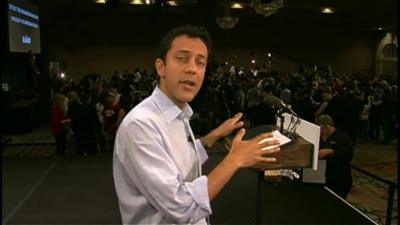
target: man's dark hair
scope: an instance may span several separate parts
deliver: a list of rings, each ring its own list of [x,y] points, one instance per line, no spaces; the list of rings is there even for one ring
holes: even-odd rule
[[[208,52],[208,54],[210,54],[211,48],[211,38],[206,28],[188,24],[178,27],[172,29],[165,35],[160,43],[160,53],[159,58],[163,59],[165,62],[166,55],[169,50],[170,50],[172,43],[176,37],[184,35],[188,36],[190,38],[200,38],[205,44],[207,48]]]

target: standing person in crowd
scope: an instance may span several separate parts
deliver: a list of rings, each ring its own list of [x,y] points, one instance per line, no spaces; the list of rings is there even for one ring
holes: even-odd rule
[[[275,162],[276,158],[263,156],[275,153],[280,149],[276,146],[268,150],[261,150],[266,147],[280,144],[276,139],[259,144],[261,140],[273,136],[269,133],[265,133],[253,139],[246,141],[242,140],[246,130],[241,129],[233,140],[230,151],[224,159],[206,176],[201,173],[201,165],[208,158],[204,147],[210,147],[220,138],[227,136],[235,130],[243,126],[240,113],[229,119],[205,136],[196,140],[188,122],[193,112],[188,104],[197,94],[203,82],[206,67],[211,44],[211,40],[207,31],[203,28],[187,25],[171,30],[162,40],[160,46],[161,53],[154,63],[160,78],[160,84],[155,89],[152,94],[133,109],[126,115],[118,130],[115,143],[113,166],[114,181],[119,203],[123,224],[207,224],[206,219],[211,213],[210,202],[240,168],[248,167],[260,162],[267,163]]]
[[[32,93],[33,94],[38,94],[40,83],[40,71],[36,63],[36,56],[32,51],[28,51],[28,58],[29,56],[28,63],[28,78],[31,82],[32,88],[31,87]]]
[[[247,100],[247,109],[250,109],[255,106],[259,104],[262,98],[262,92],[261,85],[258,85],[256,81],[252,79],[251,83],[252,85],[250,89],[248,90],[246,98]]]
[[[241,112],[243,112],[245,109],[245,100],[246,96],[244,91],[243,88],[243,84],[240,82],[237,83],[233,85],[234,97],[234,110],[233,108],[234,113]]]
[[[380,115],[381,113],[381,107],[382,103],[381,96],[374,90],[372,95],[369,96],[368,99],[370,105],[369,118],[369,131],[368,129],[370,141],[371,140],[373,140],[378,141],[379,140],[381,125]]]
[[[393,127],[393,125],[395,121],[395,114],[397,105],[396,105],[395,101],[390,92],[390,86],[386,85],[383,90],[381,108],[380,117],[381,125],[382,123],[383,138],[380,143],[384,145],[388,145],[392,143],[394,137],[393,136],[394,132]]]
[[[316,119],[316,123],[321,127],[321,138],[319,154],[319,159],[327,159],[325,177],[326,181],[325,184],[336,193],[343,198],[346,198],[347,194],[351,191],[353,181],[351,171],[351,159],[352,161],[354,151],[351,139],[348,134],[336,129],[333,119],[328,114],[323,114]]]
[[[84,155],[86,154],[91,155],[95,155],[97,150],[97,146],[96,139],[97,131],[100,130],[100,122],[97,115],[95,107],[91,104],[91,100],[89,92],[81,92],[78,99],[79,105],[76,109],[75,115],[71,119],[71,123],[75,125],[75,130],[74,132],[76,140],[76,151],[77,155]]]
[[[330,100],[332,99],[332,95],[330,93],[326,92],[322,93],[322,101],[319,105],[315,113],[315,115],[316,119],[319,115],[325,114],[325,111],[328,105]]]
[[[52,114],[52,119],[51,117],[52,125],[52,132],[55,138],[56,146],[56,155],[65,155],[66,151],[66,144],[67,126],[70,122],[70,119],[66,116],[66,112],[65,106],[66,98],[64,95],[58,94],[54,96]]]
[[[368,134],[369,124],[368,126],[369,120],[369,113],[371,105],[370,105],[369,101],[365,98],[363,102],[363,108],[360,115],[360,124],[359,137],[363,139],[368,138]]]
[[[95,104],[94,106],[96,110],[98,121],[99,119],[100,127],[96,133],[96,140],[99,147],[99,149],[101,153],[105,153],[106,151],[106,133],[104,129],[104,108],[106,104],[107,100],[106,99],[108,94],[103,91],[94,103]]]
[[[106,89],[105,91],[104,85],[104,81],[102,79],[98,78],[97,79],[95,82],[95,88],[90,92],[92,92],[91,95],[92,102],[96,104],[100,102],[101,102],[102,95],[105,95]]]
[[[104,130],[106,134],[106,141],[108,141],[112,143],[111,147],[112,146],[114,145],[115,135],[119,124],[118,123],[118,118],[120,114],[121,107],[119,103],[116,100],[116,98],[115,93],[110,91],[106,97],[106,103],[104,107],[103,114],[103,122]]]
[[[79,131],[78,126],[79,128],[79,123],[77,119],[75,118],[77,117],[79,113],[79,109],[81,104],[78,98],[78,94],[74,91],[69,91],[67,95],[68,98],[68,102],[67,115],[71,120],[70,125],[70,130],[72,131],[73,135],[75,138],[75,145],[76,143],[75,150],[77,154],[79,148],[78,145],[77,134]]]
[[[258,107],[263,99],[263,92],[261,88],[261,83],[256,84],[258,83],[257,82],[254,78],[250,83],[252,85],[248,91],[246,96],[247,106],[246,111],[246,115],[249,120],[251,127],[258,125],[260,125],[256,123],[260,121],[259,114],[259,107]]]
[[[314,104],[313,106],[314,101],[311,94],[311,90],[309,87],[303,86],[294,94],[293,103],[293,109],[299,116],[305,120],[312,122],[315,120],[314,115]]]
[[[281,87],[282,89],[280,95],[280,97],[285,104],[291,104],[292,102],[292,93],[290,89],[289,90],[288,80],[286,80],[286,81],[282,83]]]

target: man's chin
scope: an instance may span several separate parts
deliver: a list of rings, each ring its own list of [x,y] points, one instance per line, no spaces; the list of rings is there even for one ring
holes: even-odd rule
[[[182,93],[181,98],[183,101],[190,102],[195,98],[198,93],[198,90],[193,90],[189,92],[186,92]]]
[[[179,102],[182,103],[188,103],[192,101],[196,95],[187,95],[185,96],[181,96],[181,98],[179,98]]]
[[[195,98],[193,97],[191,98],[183,98],[179,101],[182,103],[189,103]]]

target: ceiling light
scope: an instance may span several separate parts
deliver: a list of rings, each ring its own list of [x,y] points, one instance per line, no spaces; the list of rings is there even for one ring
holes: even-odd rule
[[[165,2],[170,6],[178,6],[177,2],[172,0]]]
[[[145,0],[146,5],[150,5],[151,3],[151,1],[149,0]]]
[[[106,2],[106,0],[95,0],[95,3],[100,4],[105,4]]]
[[[232,5],[231,3],[231,8],[234,9],[243,9],[244,8],[242,4],[240,3],[233,3]]]
[[[323,8],[321,11],[321,13],[328,14],[332,14],[333,13],[333,9],[331,8]]]
[[[224,8],[224,12],[223,15],[216,18],[216,22],[222,30],[223,29],[232,29],[238,22],[238,18],[230,15],[230,13],[228,4],[225,4]]]
[[[255,9],[256,13],[265,16],[263,17],[268,17],[276,13],[280,9],[284,6],[284,0],[274,0],[266,2],[263,0],[251,0],[251,4],[250,5]]]
[[[133,0],[129,2],[131,3],[129,4],[136,5],[142,5],[145,3],[141,0]]]
[[[378,30],[382,30],[383,28],[382,27],[378,27]]]

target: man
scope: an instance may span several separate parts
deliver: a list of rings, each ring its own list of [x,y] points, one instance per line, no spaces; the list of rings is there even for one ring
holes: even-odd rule
[[[211,213],[210,202],[235,173],[238,169],[262,162],[266,163],[275,162],[275,158],[268,158],[262,156],[279,152],[279,146],[269,150],[260,150],[265,147],[280,144],[275,140],[259,144],[261,140],[273,136],[269,133],[263,134],[249,141],[242,141],[245,132],[242,128],[233,140],[230,151],[222,162],[206,176],[201,174],[201,165],[208,158],[204,147],[211,147],[218,139],[228,135],[234,130],[243,126],[241,120],[242,114],[238,114],[228,120],[205,136],[200,139],[195,139],[189,124],[189,118],[193,113],[188,103],[196,96],[203,82],[211,42],[208,32],[203,28],[188,25],[171,30],[163,39],[160,45],[161,54],[155,61],[155,66],[160,79],[160,83],[149,97],[144,100],[129,112],[121,123],[116,136],[113,164],[115,185],[118,198],[123,224],[206,224],[206,219]]]
[[[39,94],[37,93],[39,90],[39,85],[40,79],[39,81],[40,76],[40,72],[36,63],[36,56],[32,51],[28,51],[28,58],[29,56],[28,63],[28,79],[30,79],[32,83],[32,90],[33,94]]]
[[[332,118],[328,114],[324,114],[317,117],[316,122],[321,128],[321,138],[319,154],[319,159],[326,159],[327,161],[325,176],[326,182],[326,186],[333,190],[336,193],[343,198],[346,198],[352,187],[351,160],[352,160],[354,151],[350,137],[345,133],[336,129]]]

